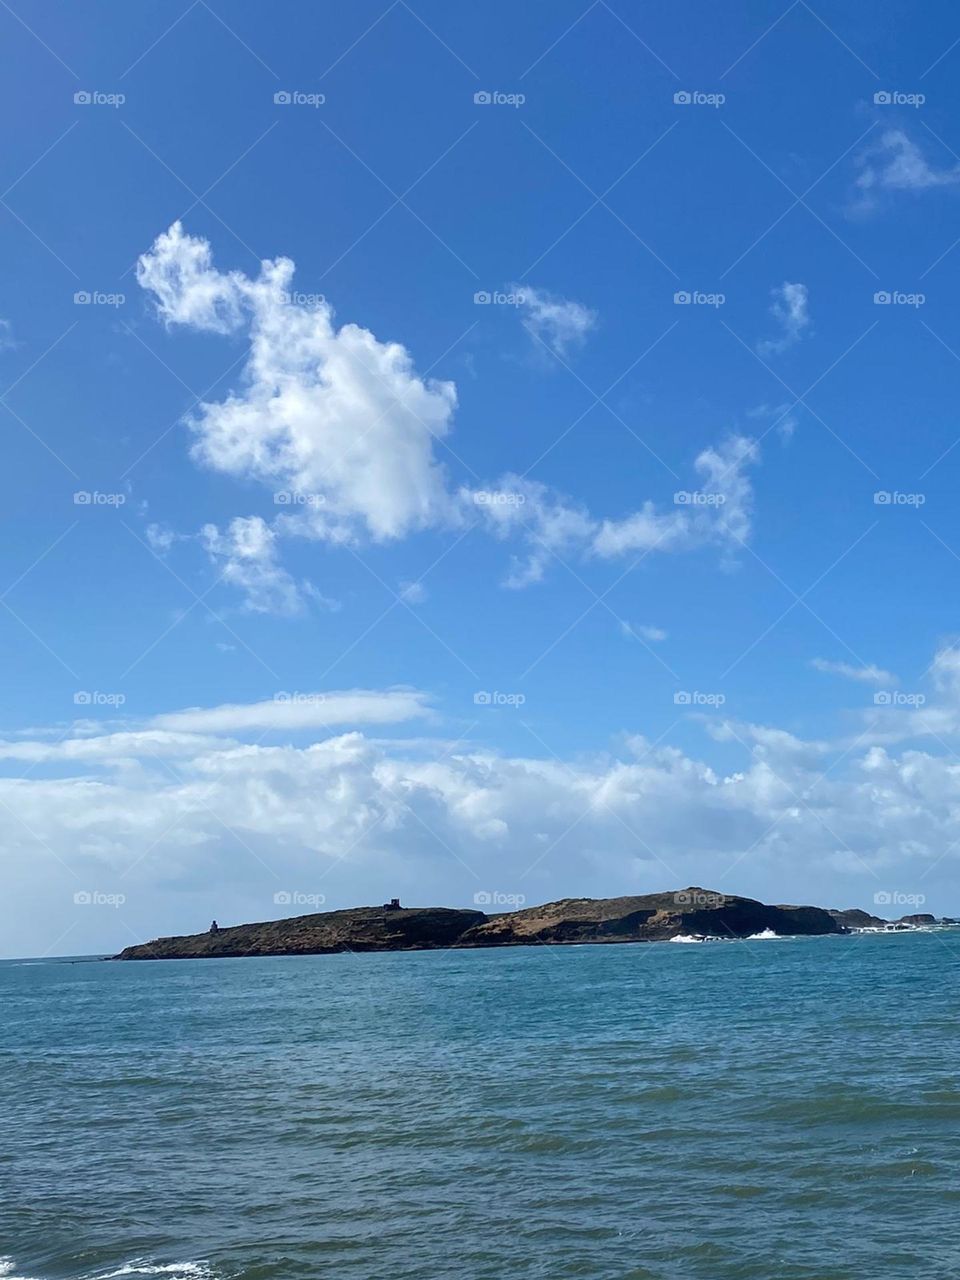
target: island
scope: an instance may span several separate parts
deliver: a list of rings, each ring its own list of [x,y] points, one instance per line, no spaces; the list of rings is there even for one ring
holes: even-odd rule
[[[917,914],[892,922],[856,909],[842,911],[811,906],[777,905],[694,887],[667,892],[609,898],[571,898],[497,914],[467,908],[403,907],[396,897],[380,907],[358,907],[232,926],[213,925],[206,933],[162,938],[126,947],[114,960],[227,958],[509,946],[751,939],[756,937],[838,935],[862,932],[908,931],[955,922]]]

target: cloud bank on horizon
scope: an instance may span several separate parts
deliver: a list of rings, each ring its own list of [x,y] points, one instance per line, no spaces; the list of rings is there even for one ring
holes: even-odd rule
[[[44,894],[49,929],[77,927],[72,895],[78,891],[123,898],[130,911],[117,919],[85,918],[116,945],[158,917],[179,928],[187,905],[236,919],[277,915],[271,895],[284,889],[332,906],[377,899],[386,882],[413,902],[424,897],[466,904],[481,890],[521,896],[532,902],[577,892],[599,895],[640,886],[703,883],[722,890],[782,893],[821,876],[848,887],[853,906],[891,888],[916,894],[953,874],[960,845],[953,818],[960,800],[960,771],[951,758],[924,748],[960,738],[960,653],[947,645],[932,660],[932,697],[907,706],[882,697],[857,715],[853,731],[830,741],[805,741],[782,729],[695,711],[716,751],[734,750],[742,762],[728,768],[626,731],[614,752],[571,760],[506,754],[435,736],[442,723],[433,698],[416,689],[281,693],[263,702],[171,711],[141,723],[78,721],[72,726],[0,741],[0,762],[29,765],[30,777],[0,777],[0,828],[11,876],[27,876],[40,855],[61,866],[60,898]],[[369,730],[431,725],[434,737],[382,737]]]

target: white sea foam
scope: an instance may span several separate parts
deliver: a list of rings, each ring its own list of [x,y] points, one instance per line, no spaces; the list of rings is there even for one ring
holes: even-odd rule
[[[681,935],[676,935],[669,939],[670,942],[675,943],[700,943],[704,941],[704,938],[698,936],[679,934]]]
[[[13,1260],[7,1257],[0,1257],[0,1280],[28,1280],[28,1278],[15,1274]]]
[[[781,936],[771,929],[767,928],[757,933],[749,936],[749,940],[770,940],[779,939]]]
[[[116,1280],[120,1277],[140,1277],[166,1275],[175,1280],[207,1280],[214,1275],[206,1262],[191,1261],[168,1264],[153,1264],[138,1259],[126,1264],[117,1270],[99,1275],[96,1280]]]
[[[142,1260],[132,1260],[116,1270],[98,1273],[90,1280],[117,1280],[121,1277],[169,1276],[171,1280],[213,1280],[214,1274],[207,1263],[202,1261],[191,1261],[168,1264],[155,1264]],[[15,1268],[13,1260],[8,1257],[0,1257],[0,1280],[34,1280],[20,1274]]]

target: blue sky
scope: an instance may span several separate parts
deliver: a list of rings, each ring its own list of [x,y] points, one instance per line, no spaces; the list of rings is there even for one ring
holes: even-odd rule
[[[956,913],[955,751],[960,715],[954,591],[960,546],[956,501],[960,154],[960,21],[948,5],[700,5],[398,3],[46,5],[20,0],[1,9],[8,130],[0,221],[5,524],[1,637],[6,673],[0,789],[8,878],[5,954],[96,950],[209,922],[280,915],[308,897],[335,907],[400,894],[408,901],[470,902],[479,890],[540,899],[700,884],[772,898],[864,905],[886,892]]]

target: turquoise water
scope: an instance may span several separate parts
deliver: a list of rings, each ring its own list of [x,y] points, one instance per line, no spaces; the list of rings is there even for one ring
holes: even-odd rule
[[[157,1275],[244,1280],[340,1280],[708,1278],[960,1277],[956,1216],[960,1203],[960,933],[679,945],[665,944],[129,964],[11,962],[0,965],[2,1137],[0,1150],[0,1275],[41,1280]]]

